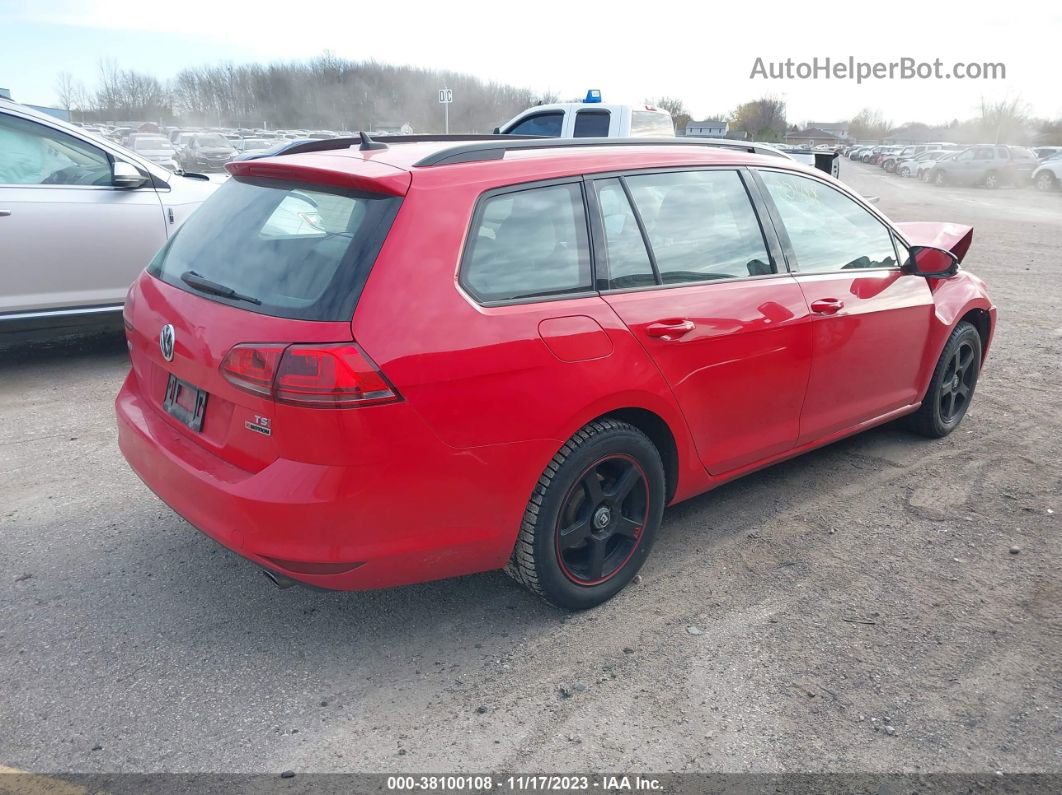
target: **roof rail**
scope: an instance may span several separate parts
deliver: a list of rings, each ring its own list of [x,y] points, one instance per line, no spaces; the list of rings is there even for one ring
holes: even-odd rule
[[[342,149],[352,147],[361,148],[365,142],[363,135],[373,143],[391,144],[397,143],[438,142],[459,142],[540,139],[540,136],[479,134],[421,135],[381,135],[369,137],[367,133],[359,133],[358,137],[346,137],[315,140],[297,144],[282,151],[283,155]]]
[[[617,137],[557,138],[540,136],[493,134],[407,135],[378,136],[370,138],[367,134],[359,133],[358,137],[339,138],[315,140],[295,145],[283,151],[282,155],[334,150],[355,147],[363,150],[367,139],[371,148],[382,148],[376,145],[425,142],[452,143],[456,146],[439,149],[414,163],[417,168],[470,162],[502,159],[507,151],[521,151],[543,149],[601,146],[693,146],[725,148],[757,154],[779,155],[779,150],[772,147],[731,139],[698,138],[693,136],[670,138],[621,138]]]
[[[753,153],[778,154],[775,150],[742,141],[724,139],[666,138],[552,138],[525,136],[486,136],[474,138],[472,142],[436,151],[416,162],[414,166],[427,167],[477,161],[502,159],[507,151],[519,151],[545,149],[602,146],[694,146],[728,148]]]

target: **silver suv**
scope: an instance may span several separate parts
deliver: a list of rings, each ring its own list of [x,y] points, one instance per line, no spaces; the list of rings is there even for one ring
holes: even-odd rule
[[[0,332],[30,327],[79,325],[90,319],[116,318],[130,284],[172,233],[217,186],[203,179],[175,174],[124,148],[75,126],[7,100],[0,102]]]

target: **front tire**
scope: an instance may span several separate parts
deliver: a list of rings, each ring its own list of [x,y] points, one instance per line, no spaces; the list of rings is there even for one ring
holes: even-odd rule
[[[1055,186],[1055,177],[1050,173],[1045,171],[1038,176],[1035,182],[1035,185],[1038,190],[1045,192],[1051,191]]]
[[[929,387],[919,410],[909,417],[909,424],[914,431],[931,438],[941,438],[949,434],[959,425],[969,406],[974,393],[981,363],[982,347],[980,335],[972,324],[964,321],[958,324],[949,337],[935,369]]]
[[[904,178],[908,178],[911,176],[911,172],[910,168],[905,166],[905,167],[901,168],[900,172],[900,176]]]
[[[585,610],[605,602],[627,585],[646,560],[661,520],[666,496],[664,467],[658,450],[644,433],[627,423],[607,418],[588,423],[564,444],[544,470],[531,494],[507,571],[521,584],[554,606],[570,610]]]
[[[993,190],[999,188],[1001,183],[1000,176],[995,172],[990,172],[986,174],[983,184],[985,188]]]
[[[936,172],[933,176],[933,182],[936,186],[941,187],[945,187],[947,184],[947,178],[945,172],[941,170]]]

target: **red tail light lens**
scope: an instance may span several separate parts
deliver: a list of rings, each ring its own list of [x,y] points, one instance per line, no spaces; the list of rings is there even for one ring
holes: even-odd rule
[[[330,345],[266,345],[240,344],[231,349],[221,367],[221,372],[230,383],[244,390],[288,404],[325,408],[347,408],[399,401],[400,397],[371,360],[353,343]]]
[[[241,344],[233,347],[227,355],[221,366],[221,371],[224,377],[235,386],[249,392],[266,397],[272,397],[272,385],[276,371],[286,345],[263,345]]]

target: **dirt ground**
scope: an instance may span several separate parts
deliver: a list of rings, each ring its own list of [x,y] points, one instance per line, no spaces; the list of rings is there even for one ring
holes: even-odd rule
[[[974,224],[976,238],[965,265],[985,278],[999,309],[999,329],[971,410],[959,431],[942,441],[926,441],[892,424],[756,474],[669,510],[641,581],[598,610],[568,616],[539,603],[500,572],[381,592],[347,594],[273,588],[252,565],[212,543],[164,507],[127,468],[116,449],[112,399],[128,366],[120,333],[0,351],[0,765],[36,771],[587,771],[1062,771],[1062,586],[1059,536],[1062,502],[1062,194],[1042,195],[1029,190],[938,189],[843,160],[842,176],[897,220],[946,220]]]

